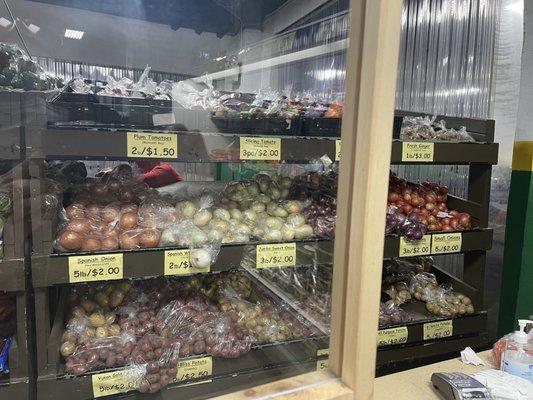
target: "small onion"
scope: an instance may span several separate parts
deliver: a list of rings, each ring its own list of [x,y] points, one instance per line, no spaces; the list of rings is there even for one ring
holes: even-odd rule
[[[80,249],[82,244],[82,237],[76,232],[69,230],[64,230],[59,237],[59,245],[63,248],[68,251],[74,251]]]
[[[146,248],[150,248],[157,247],[157,244],[158,246],[160,240],[161,234],[157,229],[145,229],[139,236],[139,243],[141,247]]]
[[[196,206],[190,201],[183,201],[178,203],[176,207],[180,211],[183,216],[187,218],[191,218],[195,215],[196,211]]]
[[[212,218],[212,214],[209,210],[205,209],[201,210],[200,210],[194,214],[193,221],[196,226],[201,227],[207,225]]]
[[[218,208],[214,210],[213,215],[214,218],[225,220],[229,221],[231,217],[230,212],[223,208]]]
[[[67,229],[74,232],[82,234],[88,234],[91,230],[92,229],[90,220],[86,218],[81,218],[77,219],[74,219],[68,222],[66,229]]]
[[[134,231],[129,231],[122,233],[119,237],[120,248],[123,249],[134,249],[139,247],[139,242],[137,233]]]
[[[190,258],[191,264],[193,267],[203,269],[209,267],[211,262],[211,257],[209,251],[205,249],[193,249],[190,253]]]
[[[95,251],[100,250],[102,246],[101,241],[95,238],[87,238],[82,241],[81,250],[84,251]]]
[[[123,214],[120,218],[119,225],[121,229],[125,230],[129,230],[134,229],[137,225],[138,221],[137,214],[136,212],[128,212]]]

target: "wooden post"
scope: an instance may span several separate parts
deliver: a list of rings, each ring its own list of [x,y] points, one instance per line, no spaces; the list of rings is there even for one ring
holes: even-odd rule
[[[334,263],[332,329],[330,348],[330,368],[354,393],[355,399],[372,399],[375,368],[378,318],[385,222],[386,204],[391,148],[397,62],[398,58],[402,0],[351,0],[351,25],[347,58],[345,109],[342,130],[342,143]]]

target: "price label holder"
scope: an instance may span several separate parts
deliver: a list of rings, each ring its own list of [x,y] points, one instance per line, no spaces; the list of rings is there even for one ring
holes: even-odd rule
[[[328,369],[329,365],[329,359],[325,359],[321,360],[318,360],[316,363],[316,371],[320,371]]]
[[[69,273],[69,282],[73,283],[99,281],[116,280],[123,279],[123,254],[97,254],[99,255],[75,256],[70,256],[68,259]]]
[[[404,237],[400,237],[399,252],[399,257],[413,257],[418,256],[427,255],[431,254],[431,235],[424,235],[420,241],[412,241]]]
[[[198,268],[191,265],[190,260],[190,250],[186,249],[179,250],[169,250],[165,251],[164,258],[164,275],[170,276],[181,275],[187,275],[199,273],[206,273],[210,272],[210,265],[206,268]]]
[[[341,155],[341,140],[336,140],[335,147],[335,161],[340,161]]]
[[[427,323],[423,324],[423,340],[429,340],[450,337],[453,335],[453,320],[442,320],[444,321],[439,321]]]
[[[178,151],[177,134],[168,134],[144,132],[127,132],[127,156],[131,158],[146,158],[169,159],[176,159],[178,156]]]
[[[281,157],[281,138],[248,137],[240,137],[240,160],[261,160],[280,161]]]
[[[256,245],[256,268],[261,269],[265,268],[286,267],[294,267],[296,264],[296,243],[280,243],[276,244]]]
[[[462,243],[462,233],[456,232],[457,233],[433,234],[432,237],[431,254],[438,254],[457,253],[461,251]]]
[[[182,386],[184,386],[200,384],[212,382],[212,379],[208,379],[212,376],[213,366],[212,357],[208,356],[206,357],[196,358],[179,361],[177,369],[176,381],[181,382],[201,379],[200,381],[187,384]]]
[[[433,162],[434,158],[434,143],[428,142],[402,142],[402,162]]]
[[[378,347],[391,345],[402,344],[407,342],[408,336],[408,328],[404,326],[405,327],[399,327],[387,329],[379,330],[378,335],[378,339],[377,341]]]
[[[106,373],[95,374],[91,376],[93,391],[93,397],[96,398],[118,394],[139,389],[140,374],[130,369],[125,369]]]

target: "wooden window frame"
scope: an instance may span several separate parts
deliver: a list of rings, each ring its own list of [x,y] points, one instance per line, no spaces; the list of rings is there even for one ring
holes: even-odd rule
[[[276,398],[341,400],[373,398],[379,306],[384,240],[386,202],[389,175],[396,79],[401,21],[402,0],[351,0],[351,24],[347,57],[344,111],[342,129],[342,144],[337,207],[337,218],[334,260],[332,311],[329,370],[306,374],[219,397],[220,400],[244,400],[271,396]]]

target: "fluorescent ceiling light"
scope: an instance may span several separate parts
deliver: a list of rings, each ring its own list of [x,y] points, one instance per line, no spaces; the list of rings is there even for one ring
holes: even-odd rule
[[[64,35],[67,38],[81,40],[84,35],[84,31],[80,31],[71,29],[66,29]]]
[[[30,32],[34,34],[36,34],[41,28],[38,26],[34,24],[30,23],[29,27],[28,25],[27,27]]]
[[[9,20],[3,17],[0,17],[0,26],[4,28],[7,28],[11,26],[12,22]]]

